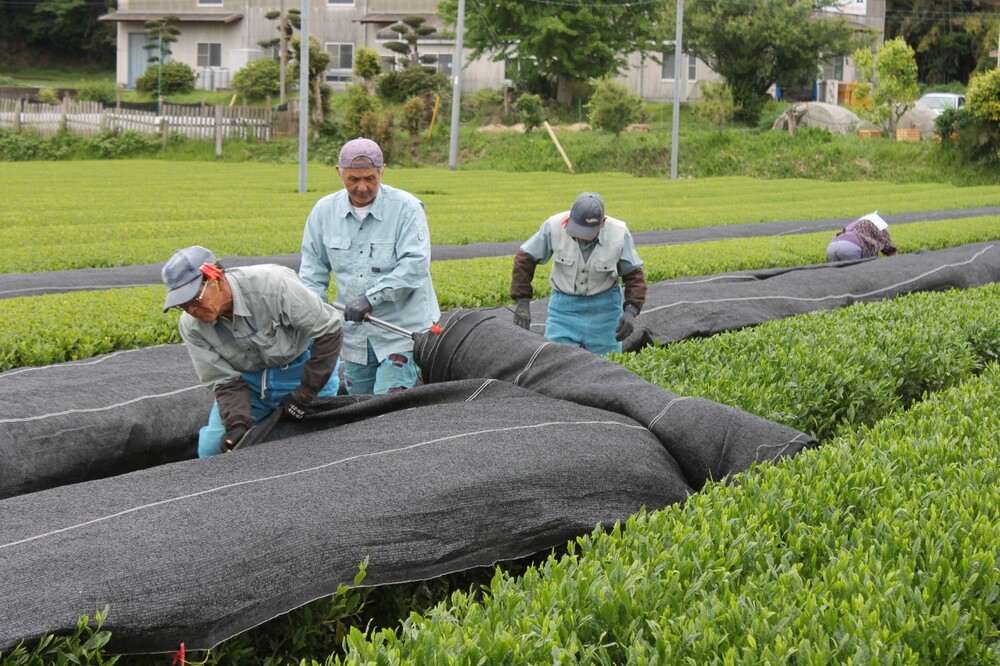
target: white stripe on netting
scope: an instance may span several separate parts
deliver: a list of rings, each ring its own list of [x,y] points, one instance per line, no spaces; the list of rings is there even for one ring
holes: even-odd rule
[[[684,400],[690,399],[690,396],[678,396],[671,400],[651,421],[647,427],[651,430],[660,419],[674,404]]]
[[[810,438],[806,435],[801,433],[785,444],[764,444],[756,448],[755,460],[759,461],[766,460],[774,460],[787,450],[789,447],[803,439],[808,442]],[[774,449],[779,449],[768,458],[761,459],[761,450]]]
[[[568,425],[581,425],[612,426],[645,431],[643,426],[613,421],[588,421],[554,421],[535,424],[489,429],[462,433],[415,443],[410,445],[378,452],[359,454],[315,466],[274,475],[232,483],[157,501],[141,505],[79,523],[0,545],[0,550],[22,545],[124,516],[160,506],[215,493],[238,487],[278,480],[322,470],[358,460],[405,452],[426,446],[493,433],[552,427],[564,427]]]
[[[101,290],[121,288],[127,288],[150,287],[155,285],[148,283],[143,283],[139,284],[131,284],[95,285],[69,286],[49,287],[45,286],[6,290],[0,291],[0,295],[28,292],[45,292],[52,289],[57,290],[48,293],[62,293],[77,290]]]
[[[681,305],[689,305],[732,302],[777,300],[784,301],[818,302],[848,297],[855,298],[862,298],[889,291],[919,280],[939,271],[972,263],[983,254],[993,249],[992,245],[978,252],[972,257],[966,260],[949,264],[945,264],[908,279],[867,292],[859,293],[847,293],[814,297],[805,297],[776,295],[754,296],[699,300],[687,300],[679,301],[646,309],[642,312],[645,314]]]
[[[466,399],[466,402],[470,402],[477,398],[488,386],[498,381],[494,379],[487,379],[484,383]]]
[[[4,373],[0,373],[0,379],[4,379],[8,377],[27,372],[60,369],[68,367],[81,367],[95,365],[103,362],[119,355],[144,351],[168,345],[154,345],[156,346],[127,350],[121,350],[104,355],[96,359],[81,361],[76,361],[42,366],[28,367],[10,371]]]
[[[514,379],[513,384],[518,385],[522,376],[529,370],[530,370],[532,365],[544,348],[554,343],[546,341],[539,346],[532,355],[523,369]]]
[[[122,402],[100,407],[80,409],[72,409],[59,412],[35,416],[19,418],[0,419],[0,424],[27,422],[75,414],[92,413],[105,411],[133,404],[145,400],[171,396],[203,387],[200,385],[195,385],[164,393],[141,396]]]

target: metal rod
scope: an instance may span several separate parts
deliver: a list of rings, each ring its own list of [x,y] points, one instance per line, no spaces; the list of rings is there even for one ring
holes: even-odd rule
[[[398,334],[398,335],[412,339],[414,338],[414,333],[408,330],[383,320],[373,317],[370,314],[365,316],[365,321],[385,330]],[[345,306],[334,301],[331,305],[340,312],[344,312]]]

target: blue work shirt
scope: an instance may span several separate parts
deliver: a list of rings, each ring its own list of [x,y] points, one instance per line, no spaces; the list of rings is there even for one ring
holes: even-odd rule
[[[425,331],[441,317],[430,275],[430,240],[427,220],[421,201],[405,191],[382,184],[363,221],[357,221],[346,188],[318,200],[307,219],[302,241],[300,277],[307,287],[326,301],[331,272],[335,276],[337,300],[344,304],[365,295],[373,307],[371,315],[410,331]],[[345,321],[342,356],[346,361],[364,365],[368,363],[367,347],[370,342],[379,362],[391,353],[413,351],[413,339],[376,327],[369,323]]]

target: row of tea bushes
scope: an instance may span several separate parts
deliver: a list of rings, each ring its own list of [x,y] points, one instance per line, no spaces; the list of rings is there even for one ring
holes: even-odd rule
[[[177,328],[177,313],[162,314],[164,289],[159,286],[101,291],[77,292],[0,300],[0,320],[5,323],[0,329],[0,372],[23,366],[41,366],[93,357],[113,351],[138,348],[181,341]]]
[[[165,261],[176,248],[198,243],[222,256],[262,256],[298,252],[306,217],[317,199],[342,187],[333,168],[310,168],[307,193],[297,192],[296,165],[283,165],[133,160],[123,161],[0,163],[3,203],[0,209],[0,266],[6,273],[141,264]],[[425,203],[433,243],[443,245],[524,240],[550,215],[569,208],[580,191],[601,191],[607,202],[609,215],[625,220],[633,231],[678,229],[779,220],[848,218],[876,210],[895,213],[998,205],[994,186],[956,187],[939,183],[823,182],[799,179],[770,181],[750,178],[716,178],[674,181],[617,174],[507,173],[437,169],[396,169],[387,167],[384,182],[411,192]]]
[[[938,352],[951,367],[972,334],[978,317],[961,310],[996,311],[997,287],[967,293],[936,294],[766,325],[747,335],[728,334],[712,340],[676,344],[677,354],[649,354],[643,369],[650,380],[685,375],[687,387],[720,386],[728,380],[746,388],[770,381],[754,366],[784,362],[790,372],[819,384],[814,397],[774,385],[771,410],[793,416],[801,401],[814,398],[835,411],[846,378],[869,398],[889,401],[872,409],[873,425],[844,426],[838,436],[781,464],[762,466],[727,483],[711,484],[684,504],[631,518],[626,524],[579,539],[567,552],[516,578],[499,571],[481,599],[459,592],[427,613],[410,615],[400,628],[350,632],[344,664],[452,663],[670,664],[997,663],[1000,628],[1000,420],[995,397],[1000,389],[1000,366],[981,362],[1000,348],[992,321],[991,350],[978,360],[961,361],[967,371],[908,410],[881,388],[866,389],[866,384],[886,384],[879,374],[894,376],[897,387],[914,370],[885,365],[859,376],[853,355],[861,346],[881,344],[899,332],[898,322],[917,315],[932,318],[911,323],[928,332],[913,353],[924,358]],[[847,330],[839,345],[816,352],[826,359],[812,367],[807,329],[818,335],[833,324]],[[652,372],[683,357],[685,348],[694,352],[684,368]],[[832,372],[842,378],[827,384],[813,372]],[[964,328],[954,337],[942,330],[957,323]],[[769,343],[776,362],[757,352]],[[698,354],[701,346],[713,347],[717,356]],[[926,358],[916,364],[930,372],[934,365]],[[883,316],[891,318],[883,331],[876,325]],[[918,382],[939,388],[938,378]]]
[[[1000,359],[1000,285],[990,284],[976,289],[915,293],[899,298],[768,322],[757,327],[661,347],[648,347],[633,355],[618,355],[616,360],[648,380],[682,395],[696,395],[734,406],[805,431],[823,441],[845,425],[873,423],[887,413],[903,409],[922,398],[923,394],[946,388],[978,372],[986,363]]]
[[[43,365],[80,359],[112,351],[179,341],[176,331],[176,314],[161,314],[162,286],[5,299],[0,299],[0,320],[8,323],[0,332],[0,371],[20,366]],[[642,247],[640,251],[646,265],[647,280],[651,283],[665,279],[823,262],[828,234],[809,234],[800,236],[750,238],[679,245]],[[432,263],[432,275],[442,311],[454,308],[485,308],[509,305],[511,257],[490,257]],[[1000,238],[1000,216],[967,219],[957,226],[940,222],[914,223],[893,228],[901,251],[936,249]],[[533,283],[536,299],[548,295],[549,264],[539,266]]]

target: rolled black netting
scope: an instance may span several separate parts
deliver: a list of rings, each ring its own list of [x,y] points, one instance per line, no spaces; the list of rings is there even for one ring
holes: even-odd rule
[[[751,464],[793,455],[816,441],[792,428],[701,398],[679,396],[652,384],[617,363],[578,348],[547,341],[492,314],[462,310],[445,313],[440,336],[429,333],[418,335],[414,353],[426,384],[478,377],[495,377],[546,396],[606,410],[628,416],[650,429],[680,466],[688,483],[697,490],[707,481],[747,469]]]
[[[199,385],[184,345],[167,345],[131,351],[111,353],[90,360],[13,370],[0,374],[0,499],[60,485],[110,476],[196,456],[197,429],[206,422],[212,403],[211,393]]]
[[[709,276],[668,280],[649,285],[645,307],[636,320],[636,330],[623,344],[623,351],[632,352],[655,342],[664,344],[697,337],[703,337],[817,310],[831,310],[858,303],[884,300],[914,292],[977,287],[1000,280],[1000,243],[983,242],[935,251],[923,251],[865,260],[746,271]],[[544,333],[548,298],[532,302],[532,332]],[[512,314],[508,308],[484,310],[510,320]]]
[[[70,631],[78,617],[110,605],[111,651],[146,652],[204,648],[351,583],[361,561],[368,558],[366,586],[428,578],[538,552],[632,515],[642,507],[657,508],[684,500],[692,491],[673,460],[653,434],[627,416],[537,394],[501,381],[481,379],[418,387],[408,392],[364,398],[336,398],[317,405],[322,411],[300,425],[279,425],[268,441],[232,454],[168,464],[119,476],[45,490],[0,501],[0,580],[7,620],[0,624],[0,651],[46,632]]]

